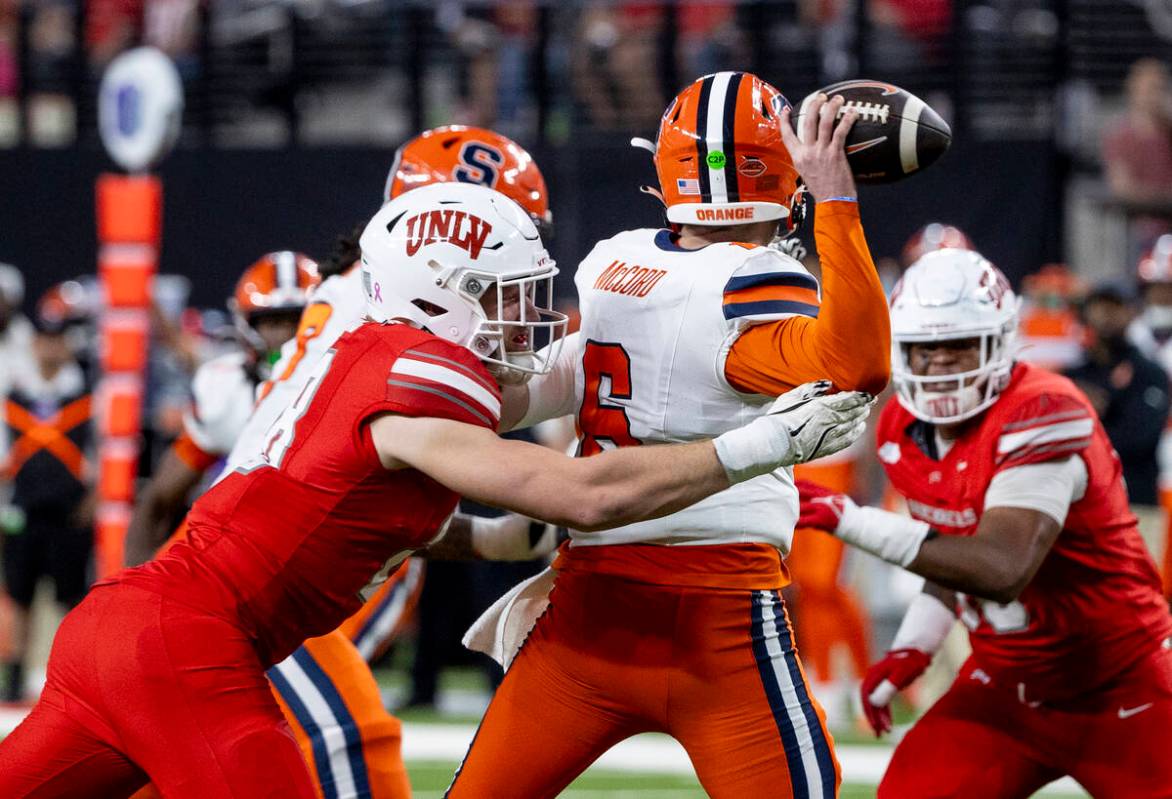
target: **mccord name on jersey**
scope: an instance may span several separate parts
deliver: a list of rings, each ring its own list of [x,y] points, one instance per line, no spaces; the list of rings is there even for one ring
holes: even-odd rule
[[[636,265],[629,265],[624,262],[615,260],[596,278],[593,288],[629,296],[645,297],[666,274],[666,270],[648,268]]]

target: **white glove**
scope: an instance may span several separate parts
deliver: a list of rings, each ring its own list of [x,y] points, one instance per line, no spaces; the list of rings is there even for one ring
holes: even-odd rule
[[[829,395],[830,381],[819,381],[802,385],[780,396],[765,415],[742,427],[725,433],[714,440],[718,456],[728,475],[730,483],[737,483],[773,471],[777,468],[805,462],[837,452],[848,446],[862,435],[873,398],[865,392],[845,392]]]
[[[492,518],[470,516],[471,544],[474,551],[481,558],[491,561],[523,561],[536,559],[550,554],[556,547],[559,541],[558,526],[537,521],[515,513],[507,513],[501,516]]]

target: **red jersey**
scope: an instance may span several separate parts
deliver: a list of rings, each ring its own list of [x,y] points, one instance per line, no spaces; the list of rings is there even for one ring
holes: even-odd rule
[[[966,427],[943,458],[934,459],[934,431],[893,400],[882,411],[877,432],[880,459],[893,486],[906,497],[911,514],[945,535],[973,535],[983,511],[985,494],[995,474],[1009,468],[1079,455],[1089,475],[1084,496],[1071,504],[1062,530],[1038,571],[1017,601],[1003,605],[962,596],[959,612],[970,631],[974,666],[985,671],[997,684],[1011,686],[1026,701],[1060,699],[1079,695],[1103,684],[1157,648],[1172,631],[1172,618],[1160,593],[1160,581],[1128,505],[1119,459],[1085,396],[1066,378],[1025,363],[1015,366],[1010,383],[994,405]]]
[[[188,517],[190,537],[156,560],[111,578],[147,589],[232,620],[254,639],[265,665],[281,661],[306,639],[330,632],[361,607],[360,592],[385,565],[432,541],[457,505],[458,495],[415,469],[387,470],[380,464],[368,423],[378,414],[390,412],[414,416],[444,418],[495,429],[500,411],[499,387],[470,351],[408,326],[368,323],[342,336],[322,358],[298,399],[272,425],[263,450],[200,497]]]

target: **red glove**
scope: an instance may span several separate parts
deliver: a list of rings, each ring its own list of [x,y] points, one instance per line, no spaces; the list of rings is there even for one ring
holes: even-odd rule
[[[840,522],[846,503],[851,501],[846,495],[835,492],[809,480],[799,479],[794,482],[799,491],[799,517],[796,524],[796,528],[815,528],[834,535]]]
[[[889,651],[884,658],[868,668],[861,685],[862,706],[868,722],[878,737],[892,729],[892,718],[889,704],[895,694],[915,681],[929,666],[932,656],[918,649],[906,648]]]

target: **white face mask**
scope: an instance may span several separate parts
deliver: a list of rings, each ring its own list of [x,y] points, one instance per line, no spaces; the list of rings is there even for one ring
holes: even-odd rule
[[[1144,310],[1142,316],[1144,323],[1148,325],[1153,331],[1163,331],[1172,330],[1172,306],[1152,304],[1147,306]]]
[[[923,414],[922,418],[963,420],[974,414],[988,399],[984,384],[979,387],[975,384],[948,391],[930,391],[920,388],[913,393],[915,407]]]

